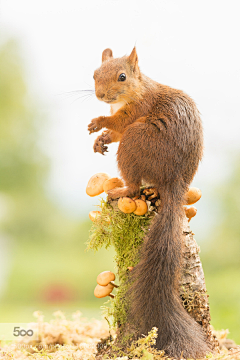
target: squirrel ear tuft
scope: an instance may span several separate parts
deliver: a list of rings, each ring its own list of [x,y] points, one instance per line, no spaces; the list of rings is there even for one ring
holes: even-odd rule
[[[108,60],[113,57],[113,54],[111,49],[108,48],[104,50],[102,54],[102,62],[106,61],[107,60]]]
[[[134,47],[131,53],[128,58],[129,63],[130,63],[133,68],[134,72],[138,67],[138,54],[137,56],[136,48]]]

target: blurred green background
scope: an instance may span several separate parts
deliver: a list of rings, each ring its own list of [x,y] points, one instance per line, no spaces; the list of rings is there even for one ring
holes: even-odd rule
[[[100,317],[100,306],[106,301],[102,299],[95,299],[93,295],[97,274],[104,270],[114,271],[113,250],[102,250],[95,254],[85,251],[89,231],[91,224],[87,214],[81,219],[73,218],[53,202],[46,189],[47,177],[51,164],[39,145],[42,130],[46,121],[39,111],[37,100],[30,96],[24,73],[24,67],[15,41],[9,41],[1,45],[0,52],[0,225],[0,286],[1,290],[0,313],[1,322],[24,322],[31,321],[33,311],[40,310],[44,312],[46,319],[50,319],[53,312],[59,309],[69,315],[78,309],[87,317]],[[240,321],[240,211],[240,155],[233,162],[231,158],[232,169],[228,178],[208,193],[208,203],[213,212],[208,214],[216,220],[214,224],[201,240],[201,254],[210,301],[212,324],[216,329],[229,329],[231,338],[240,343],[239,325]]]
[[[0,48],[0,184],[0,234],[2,286],[0,313],[1,322],[28,321],[32,319],[32,312],[37,309],[42,310],[48,319],[56,309],[60,309],[69,314],[80,308],[86,316],[100,317],[99,306],[105,301],[97,300],[93,295],[97,274],[105,269],[114,270],[113,252],[101,250],[96,256],[91,252],[85,252],[86,244],[91,223],[86,212],[86,217],[80,221],[70,218],[55,205],[47,196],[45,186],[49,165],[47,158],[42,154],[39,148],[39,133],[44,125],[44,119],[40,117],[37,108],[29,94],[24,77],[22,61],[18,53],[18,47],[14,41],[9,41]],[[10,268],[5,277],[5,267]]]

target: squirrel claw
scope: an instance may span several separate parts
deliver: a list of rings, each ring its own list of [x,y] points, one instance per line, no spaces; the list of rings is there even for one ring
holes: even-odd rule
[[[100,142],[97,142],[95,143],[93,148],[94,150],[94,152],[98,152],[103,155],[106,155],[103,153],[108,152],[108,147],[103,145],[105,144],[104,143],[99,141]]]
[[[102,125],[101,127],[99,119],[93,119],[89,125],[88,124],[88,128],[89,134],[96,132],[97,132],[102,129]]]
[[[104,153],[108,152],[108,147],[104,144],[106,144],[106,137],[103,135],[100,136],[96,139],[93,147],[94,151],[94,152],[98,152],[103,155],[105,155]]]

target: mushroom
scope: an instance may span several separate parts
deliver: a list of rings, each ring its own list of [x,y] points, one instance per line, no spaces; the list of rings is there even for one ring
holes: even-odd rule
[[[86,193],[90,196],[92,197],[96,196],[100,194],[104,191],[103,189],[103,185],[106,180],[110,179],[110,177],[108,174],[104,173],[98,173],[94,175],[93,175],[88,182],[86,189]]]
[[[136,201],[135,199],[136,209],[133,213],[136,215],[142,215],[146,214],[148,210],[148,206],[147,206],[146,202],[140,199],[137,199]]]
[[[193,218],[197,213],[197,209],[194,207],[193,206],[188,208],[185,206],[184,207],[185,212],[187,219],[188,217],[188,222],[190,222],[191,218]]]
[[[159,196],[158,190],[155,188],[148,188],[144,190],[143,193],[148,196],[148,200],[152,200],[154,198]],[[150,196],[148,195],[152,195]]]
[[[98,218],[101,213],[101,211],[90,211],[89,213],[89,217],[91,221],[94,221]]]
[[[127,269],[130,271],[132,271],[134,268],[135,267],[129,266]]]
[[[110,190],[111,190],[117,187],[123,187],[124,185],[123,181],[120,179],[116,177],[115,178],[111,178],[105,181],[103,185],[103,189],[105,192],[106,193]]]
[[[114,295],[110,293],[112,292],[110,291],[112,291],[114,287],[113,285],[109,283],[108,285],[104,286],[99,285],[99,284],[95,287],[94,292],[95,297],[99,298],[103,298],[104,297],[109,296],[113,298],[114,298]]]
[[[119,198],[118,203],[118,207],[122,212],[127,213],[131,213],[135,211],[136,209],[136,205],[135,201],[130,198],[126,197],[122,197],[124,198]]]
[[[106,285],[110,284],[114,287],[120,287],[114,283],[115,278],[115,274],[113,272],[109,271],[105,271],[101,273],[97,276],[97,283],[102,286],[108,286]]]
[[[186,205],[191,205],[195,203],[201,198],[202,194],[200,189],[194,187],[190,187],[188,191],[185,198],[186,202]]]

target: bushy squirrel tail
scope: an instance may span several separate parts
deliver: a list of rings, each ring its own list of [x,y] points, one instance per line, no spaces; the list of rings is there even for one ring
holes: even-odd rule
[[[131,273],[132,284],[129,291],[130,299],[130,310],[131,318],[137,326],[139,336],[145,335],[154,327],[158,327],[158,336],[156,342],[157,349],[164,350],[167,355],[176,358],[197,358],[205,356],[210,350],[207,344],[205,335],[200,326],[184,309],[179,296],[179,283],[181,274],[183,233],[182,230],[184,189],[178,184],[169,185],[164,189],[159,187],[161,203],[161,211],[156,216],[145,239],[141,252],[140,261]]]

